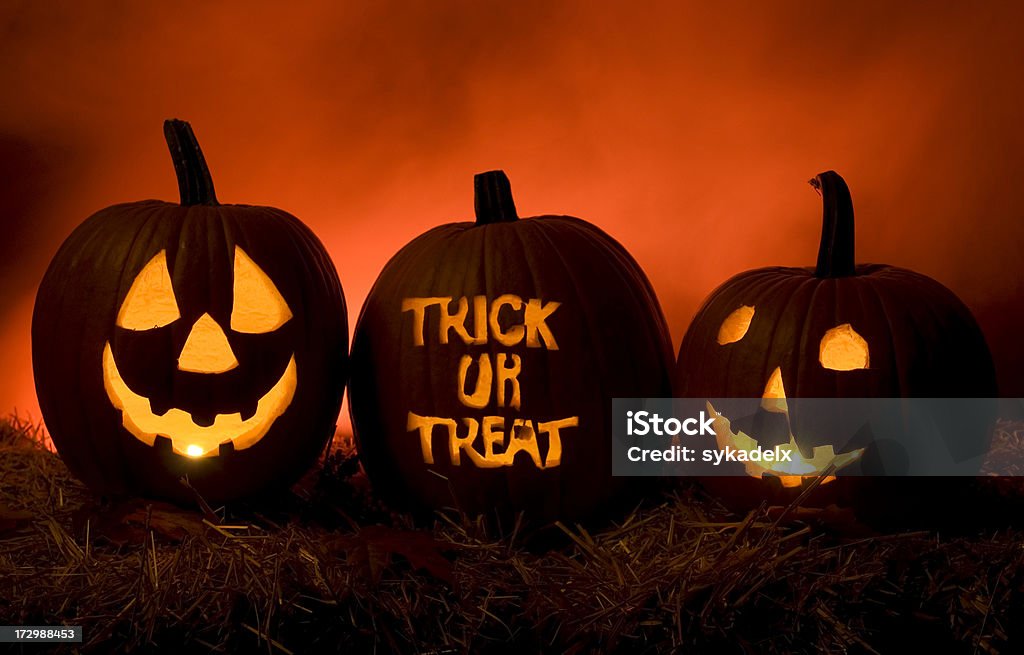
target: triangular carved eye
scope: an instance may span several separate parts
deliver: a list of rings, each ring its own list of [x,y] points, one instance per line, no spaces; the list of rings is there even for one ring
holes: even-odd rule
[[[846,323],[830,329],[824,335],[820,343],[819,359],[822,366],[828,369],[840,371],[846,371],[869,368],[869,349],[867,341],[859,334],[853,328],[850,324]]]
[[[161,251],[151,259],[136,276],[120,308],[116,321],[116,326],[135,331],[147,330],[165,326],[178,319],[180,315],[167,265],[165,249]]]
[[[743,305],[738,308],[728,315],[720,327],[717,338],[718,345],[725,345],[739,341],[746,335],[755,312],[755,307]]]
[[[234,256],[233,291],[233,304],[230,319],[230,328],[236,332],[254,334],[274,331],[291,319],[292,314],[286,302],[272,281],[240,247],[236,246]]]

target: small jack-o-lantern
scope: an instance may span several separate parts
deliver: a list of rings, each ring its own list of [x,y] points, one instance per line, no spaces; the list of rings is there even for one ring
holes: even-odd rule
[[[682,342],[675,375],[676,395],[688,398],[761,398],[761,410],[741,424],[724,409],[707,406],[715,420],[717,446],[743,450],[777,446],[792,453],[792,463],[747,462],[737,478],[708,479],[712,487],[754,500],[774,488],[799,488],[832,465],[841,478],[844,468],[863,465],[870,442],[855,448],[831,442],[828,430],[813,429],[811,411],[798,419],[791,414],[787,399],[808,398],[994,397],[996,390],[993,365],[984,337],[968,309],[950,290],[927,276],[890,265],[854,264],[854,212],[849,191],[840,175],[829,170],[810,181],[823,197],[824,209],[822,236],[816,268],[769,267],[740,273],[714,290],[698,311]],[[989,438],[988,425],[979,425],[955,435],[956,443],[943,445],[965,454],[981,454]],[[773,484],[752,486],[741,477],[774,479]],[[835,475],[822,480],[827,487]]]
[[[621,245],[592,224],[570,216],[517,217],[506,174],[494,171],[476,176],[476,221],[447,224],[428,231],[400,250],[384,268],[364,304],[353,339],[350,405],[361,458],[375,487],[395,503],[430,508],[457,507],[471,513],[523,512],[530,521],[591,515],[618,497],[628,479],[612,477],[611,401],[616,397],[664,397],[670,395],[671,345],[658,301],[642,270]]]
[[[112,206],[91,216],[70,235],[52,261],[38,291],[32,325],[33,364],[38,397],[48,430],[68,467],[99,493],[141,492],[176,499],[188,498],[182,477],[207,498],[220,501],[242,497],[291,482],[309,466],[332,435],[343,391],[347,361],[346,311],[340,281],[326,251],[310,230],[294,217],[275,208],[218,204],[205,160],[189,124],[182,121],[166,121],[164,130],[178,177],[181,203],[146,201]]]

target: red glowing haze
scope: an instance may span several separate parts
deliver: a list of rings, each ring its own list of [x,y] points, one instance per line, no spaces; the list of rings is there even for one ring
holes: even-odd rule
[[[588,219],[618,238],[647,270],[664,307],[677,345],[698,303],[714,286],[738,271],[765,265],[814,263],[820,218],[819,200],[805,180],[828,168],[841,172],[852,187],[858,218],[858,260],[898,264],[931,275],[957,292],[976,313],[994,351],[1005,395],[1024,395],[1024,264],[1024,216],[1019,191],[1024,170],[1024,91],[1019,34],[1024,5],[857,3],[662,4],[639,12],[622,3],[468,2],[255,4],[187,3],[8,3],[0,12],[0,206],[6,230],[0,249],[0,292],[7,303],[0,329],[0,410],[37,411],[31,379],[29,325],[34,292],[49,259],[72,228],[92,212],[120,201],[176,197],[176,184],[160,130],[163,118],[191,120],[207,154],[221,201],[278,206],[299,216],[319,234],[336,262],[354,319],[370,286],[388,258],[414,236],[440,223],[472,216],[472,174],[503,167],[511,177],[521,215],[567,213]]]

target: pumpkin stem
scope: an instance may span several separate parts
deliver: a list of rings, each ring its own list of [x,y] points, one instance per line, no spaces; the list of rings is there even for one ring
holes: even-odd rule
[[[849,188],[841,176],[833,171],[825,171],[809,181],[822,198],[823,204],[823,224],[815,275],[819,277],[839,277],[855,275],[855,238],[853,205]]]
[[[499,169],[474,175],[476,225],[481,225],[518,220],[509,180],[505,173]]]
[[[186,121],[172,119],[164,121],[164,134],[172,159],[178,183],[181,205],[214,205],[218,204],[212,179],[204,156],[190,124]]]

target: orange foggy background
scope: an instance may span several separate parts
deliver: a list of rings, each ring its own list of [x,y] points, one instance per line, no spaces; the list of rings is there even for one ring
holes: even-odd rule
[[[894,263],[931,275],[957,292],[977,315],[997,359],[1004,395],[1024,396],[1024,210],[1020,195],[1024,145],[1021,29],[1024,5],[801,2],[644,4],[643,10],[599,3],[509,2],[237,3],[46,3],[5,1],[0,9],[0,297],[6,303],[0,324],[0,409],[38,414],[31,378],[29,327],[34,292],[50,257],[73,227],[104,205],[147,198],[176,199],[176,184],[160,127],[165,117],[190,119],[204,147],[221,201],[278,206],[298,215],[318,233],[335,260],[349,301],[351,324],[380,268],[404,243],[437,224],[472,216],[472,174],[499,166],[510,173],[521,215],[568,213],[596,222],[629,248],[653,281],[678,344],[698,304],[713,287],[736,272],[758,266],[813,264],[819,235],[821,205],[805,180],[832,167],[850,182],[858,213],[858,260]]]

